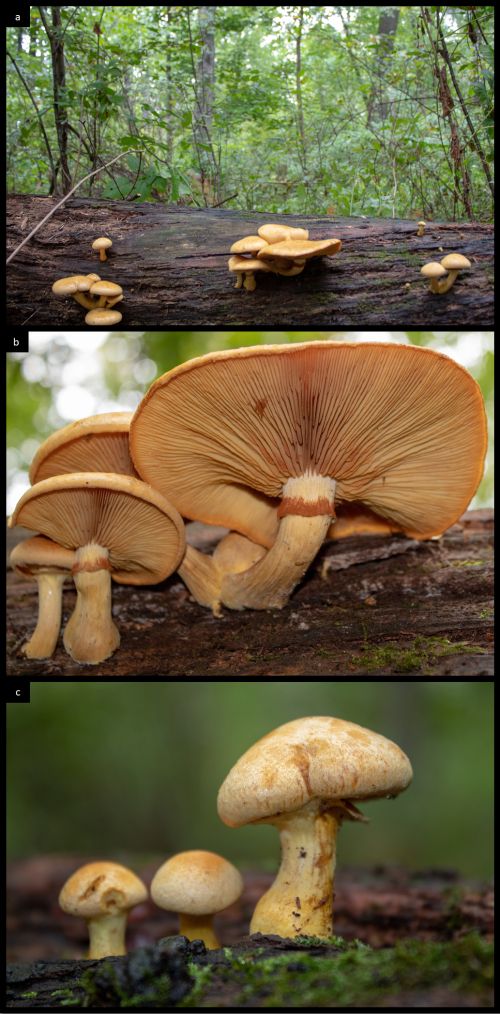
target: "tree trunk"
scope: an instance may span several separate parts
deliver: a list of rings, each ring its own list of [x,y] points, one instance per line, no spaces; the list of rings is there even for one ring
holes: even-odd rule
[[[176,574],[159,586],[135,588],[113,585],[113,616],[121,634],[121,647],[98,667],[78,665],[65,653],[61,636],[53,658],[42,661],[27,660],[21,650],[37,624],[37,583],[10,571],[7,584],[7,676],[47,677],[97,676],[120,679],[125,676],[186,677],[289,676],[397,676],[406,679],[416,674],[431,677],[446,675],[474,677],[493,675],[492,511],[470,511],[439,540],[419,542],[401,537],[356,537],[326,543],[298,589],[283,609],[234,611],[224,610],[221,619],[194,602]],[[206,551],[213,547],[213,533],[206,525],[188,528],[190,541]],[[63,596],[63,628],[75,606],[75,589],[68,581]],[[22,528],[9,533],[11,540],[20,538]]]
[[[213,144],[212,129],[215,76],[215,28],[216,6],[199,6],[198,11],[198,22],[201,51],[195,70],[195,97],[193,121],[193,136],[200,171],[202,190],[205,206],[215,202],[209,200],[211,187],[216,195],[216,200],[220,200],[218,163]]]
[[[54,279],[94,271],[124,287],[121,329],[159,329],[167,327],[207,325],[222,328],[238,326],[318,329],[347,326],[446,329],[493,326],[493,226],[475,223],[429,223],[423,238],[417,237],[416,222],[410,220],[269,215],[251,212],[169,207],[159,204],[71,199],[55,213],[13,260],[7,269],[8,323],[15,327],[81,329],[84,319],[82,309],[71,299],[59,300],[50,292]],[[230,245],[237,239],[256,232],[259,226],[275,219],[308,228],[312,238],[340,237],[344,246],[337,256],[309,262],[300,276],[288,278],[267,274],[259,278],[254,293],[236,289],[227,267]],[[21,195],[8,198],[8,243],[11,251],[56,203],[53,199]],[[419,272],[423,264],[451,252],[463,252],[473,264],[444,296],[433,295]],[[108,235],[115,241],[102,272],[90,243],[99,235]]]
[[[64,43],[60,7],[51,7],[52,26],[48,21],[46,8],[39,7],[41,18],[48,37],[51,51],[54,106],[54,114],[59,152],[59,165],[61,172],[63,195],[71,189],[71,176],[68,161],[68,117],[65,93],[66,88]]]
[[[378,48],[375,60],[375,65],[373,70],[374,80],[370,97],[368,101],[368,114],[367,125],[371,126],[374,121],[383,122],[388,116],[389,104],[385,99],[385,80],[391,56],[394,49],[395,39],[399,19],[400,7],[382,7],[379,17],[378,32]]]

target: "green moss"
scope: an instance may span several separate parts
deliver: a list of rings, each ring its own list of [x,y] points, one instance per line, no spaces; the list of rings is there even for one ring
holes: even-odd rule
[[[147,956],[144,961],[144,967],[140,976],[138,967],[135,972],[136,977],[140,979],[140,989],[137,993],[130,992],[130,983],[119,975],[115,966],[110,962],[102,961],[97,972],[90,968],[81,978],[77,986],[84,992],[84,1006],[102,1007],[104,998],[112,999],[120,1009],[146,1009],[150,1005],[154,1007],[166,1006],[170,1003],[172,982],[168,974],[154,975],[147,962]],[[137,960],[139,952],[135,952]]]
[[[432,674],[432,667],[441,658],[457,654],[471,654],[486,653],[486,649],[464,642],[451,642],[447,638],[437,637],[417,637],[409,646],[399,646],[392,642],[380,646],[366,647],[362,655],[350,657],[352,664],[365,669],[383,669],[403,672],[420,671],[425,674]]]
[[[200,978],[196,987],[196,1001],[192,1002],[194,992],[183,1006],[214,1006],[220,989],[234,998],[232,1008],[256,1006],[265,1008],[378,1006],[384,998],[401,993],[444,988],[458,996],[472,996],[479,1005],[490,1005],[493,971],[493,946],[473,934],[456,941],[441,943],[408,941],[391,948],[376,950],[359,943],[343,945],[342,953],[332,956],[313,956],[305,953],[287,954],[260,960],[253,955],[232,955],[228,965],[212,967],[204,979]]]
[[[189,962],[188,967],[189,971],[194,981],[194,985],[189,995],[182,1000],[177,1006],[180,1008],[196,1008],[200,1006],[202,999],[214,977],[213,969],[210,967],[197,966],[194,962]]]
[[[460,560],[458,561],[453,561],[451,565],[456,568],[465,567],[475,567],[484,566],[487,562],[483,560]]]
[[[21,993],[21,998],[24,999],[32,999],[36,998],[38,994],[37,993],[36,991],[29,991],[22,994]]]

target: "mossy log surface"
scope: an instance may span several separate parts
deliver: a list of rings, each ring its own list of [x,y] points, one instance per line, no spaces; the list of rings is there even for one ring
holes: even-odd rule
[[[135,909],[130,919],[127,957],[85,961],[86,933],[84,923],[61,913],[54,900],[66,876],[89,857],[41,857],[12,864],[8,877],[8,937],[7,1006],[27,1009],[73,1007],[159,1009],[191,1008],[300,1007],[390,1006],[399,1007],[492,1007],[493,892],[489,886],[465,882],[452,870],[429,870],[411,874],[400,868],[342,869],[337,878],[335,902],[335,937],[323,942],[311,937],[292,940],[258,934],[248,937],[248,925],[255,903],[273,879],[270,874],[247,872],[242,899],[215,919],[223,947],[206,953],[203,943],[177,936],[176,917],[158,909],[150,902]],[[159,859],[137,871],[149,884]]]
[[[418,237],[415,220],[292,216],[219,209],[186,208],[150,203],[136,203],[70,198],[17,254],[7,269],[7,322],[32,329],[81,329],[85,311],[70,298],[59,301],[50,290],[55,278],[96,271],[124,288],[121,329],[167,328],[176,326],[337,328],[342,326],[443,328],[493,327],[493,226],[481,223],[429,222],[424,237]],[[339,255],[310,262],[302,274],[292,278],[261,275],[254,293],[235,289],[227,264],[231,243],[271,220],[308,228],[311,238],[341,237],[343,248]],[[7,234],[9,255],[56,204],[55,198],[18,195],[7,198]],[[473,268],[463,273],[447,295],[433,295],[419,273],[424,263],[457,251],[470,259]],[[114,245],[102,267],[90,248],[93,239],[108,234]]]
[[[482,510],[469,512],[440,539],[422,542],[398,537],[355,537],[325,544],[302,583],[282,610],[232,612],[224,609],[222,618],[214,618],[210,611],[196,604],[176,574],[160,585],[149,587],[113,586],[113,616],[121,634],[121,646],[112,657],[98,666],[80,665],[67,656],[60,637],[53,658],[41,661],[27,660],[21,649],[35,627],[37,612],[37,584],[9,570],[7,584],[7,675],[34,678],[102,676],[119,679],[125,676],[185,677],[194,676],[364,675],[408,677],[416,673],[430,677],[446,675],[479,677],[493,675],[493,511]],[[74,607],[77,593],[69,582],[63,594],[63,629]],[[200,547],[209,549],[206,533],[191,539]],[[9,532],[9,548],[24,531]]]

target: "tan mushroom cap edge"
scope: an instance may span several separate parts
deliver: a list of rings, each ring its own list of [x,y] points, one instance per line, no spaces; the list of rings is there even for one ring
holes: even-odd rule
[[[67,573],[69,578],[74,559],[74,551],[61,546],[52,540],[43,536],[33,536],[16,544],[10,553],[9,564],[21,573],[34,576],[41,571],[47,570],[51,572],[58,572]]]
[[[130,458],[128,443],[130,423],[133,413],[124,410],[93,415],[70,423],[51,434],[38,448],[33,458],[29,471],[29,477],[32,485],[41,480],[69,472],[99,471],[137,476]]]
[[[383,736],[356,724],[333,717],[319,716],[298,719],[281,726],[262,738],[247,750],[229,772],[218,793],[217,808],[221,820],[230,827],[239,827],[248,823],[270,821],[282,814],[299,810],[315,798],[325,802],[373,799],[401,793],[412,781],[412,768],[408,757],[396,744]]]
[[[181,561],[185,548],[184,525],[175,507],[158,491],[140,480],[130,476],[107,473],[80,472],[56,476],[38,482],[23,494],[9,520],[9,527],[19,524],[39,532],[66,548],[76,550],[88,544],[96,544],[109,550],[109,567],[115,582],[137,585],[158,583],[174,571]]]

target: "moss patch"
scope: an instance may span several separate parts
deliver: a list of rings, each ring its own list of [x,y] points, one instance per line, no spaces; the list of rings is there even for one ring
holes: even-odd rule
[[[446,656],[458,654],[477,654],[486,653],[486,649],[464,642],[450,642],[447,638],[435,637],[428,638],[417,637],[411,644],[403,647],[391,642],[381,646],[366,647],[362,655],[350,657],[352,664],[365,669],[384,669],[402,672],[420,671],[425,674],[432,674],[432,667],[434,663]]]
[[[344,945],[339,954],[320,956],[301,952],[264,958],[251,954],[239,955],[234,953],[221,965],[196,969],[197,983],[192,993],[182,1002],[181,1007],[263,1007],[268,1008],[382,1006],[384,999],[394,995],[426,992],[445,989],[452,1003],[454,995],[472,997],[476,1005],[490,1005],[493,973],[493,948],[475,933],[458,941],[443,943],[412,941],[402,943],[394,948],[374,950],[358,942]]]

